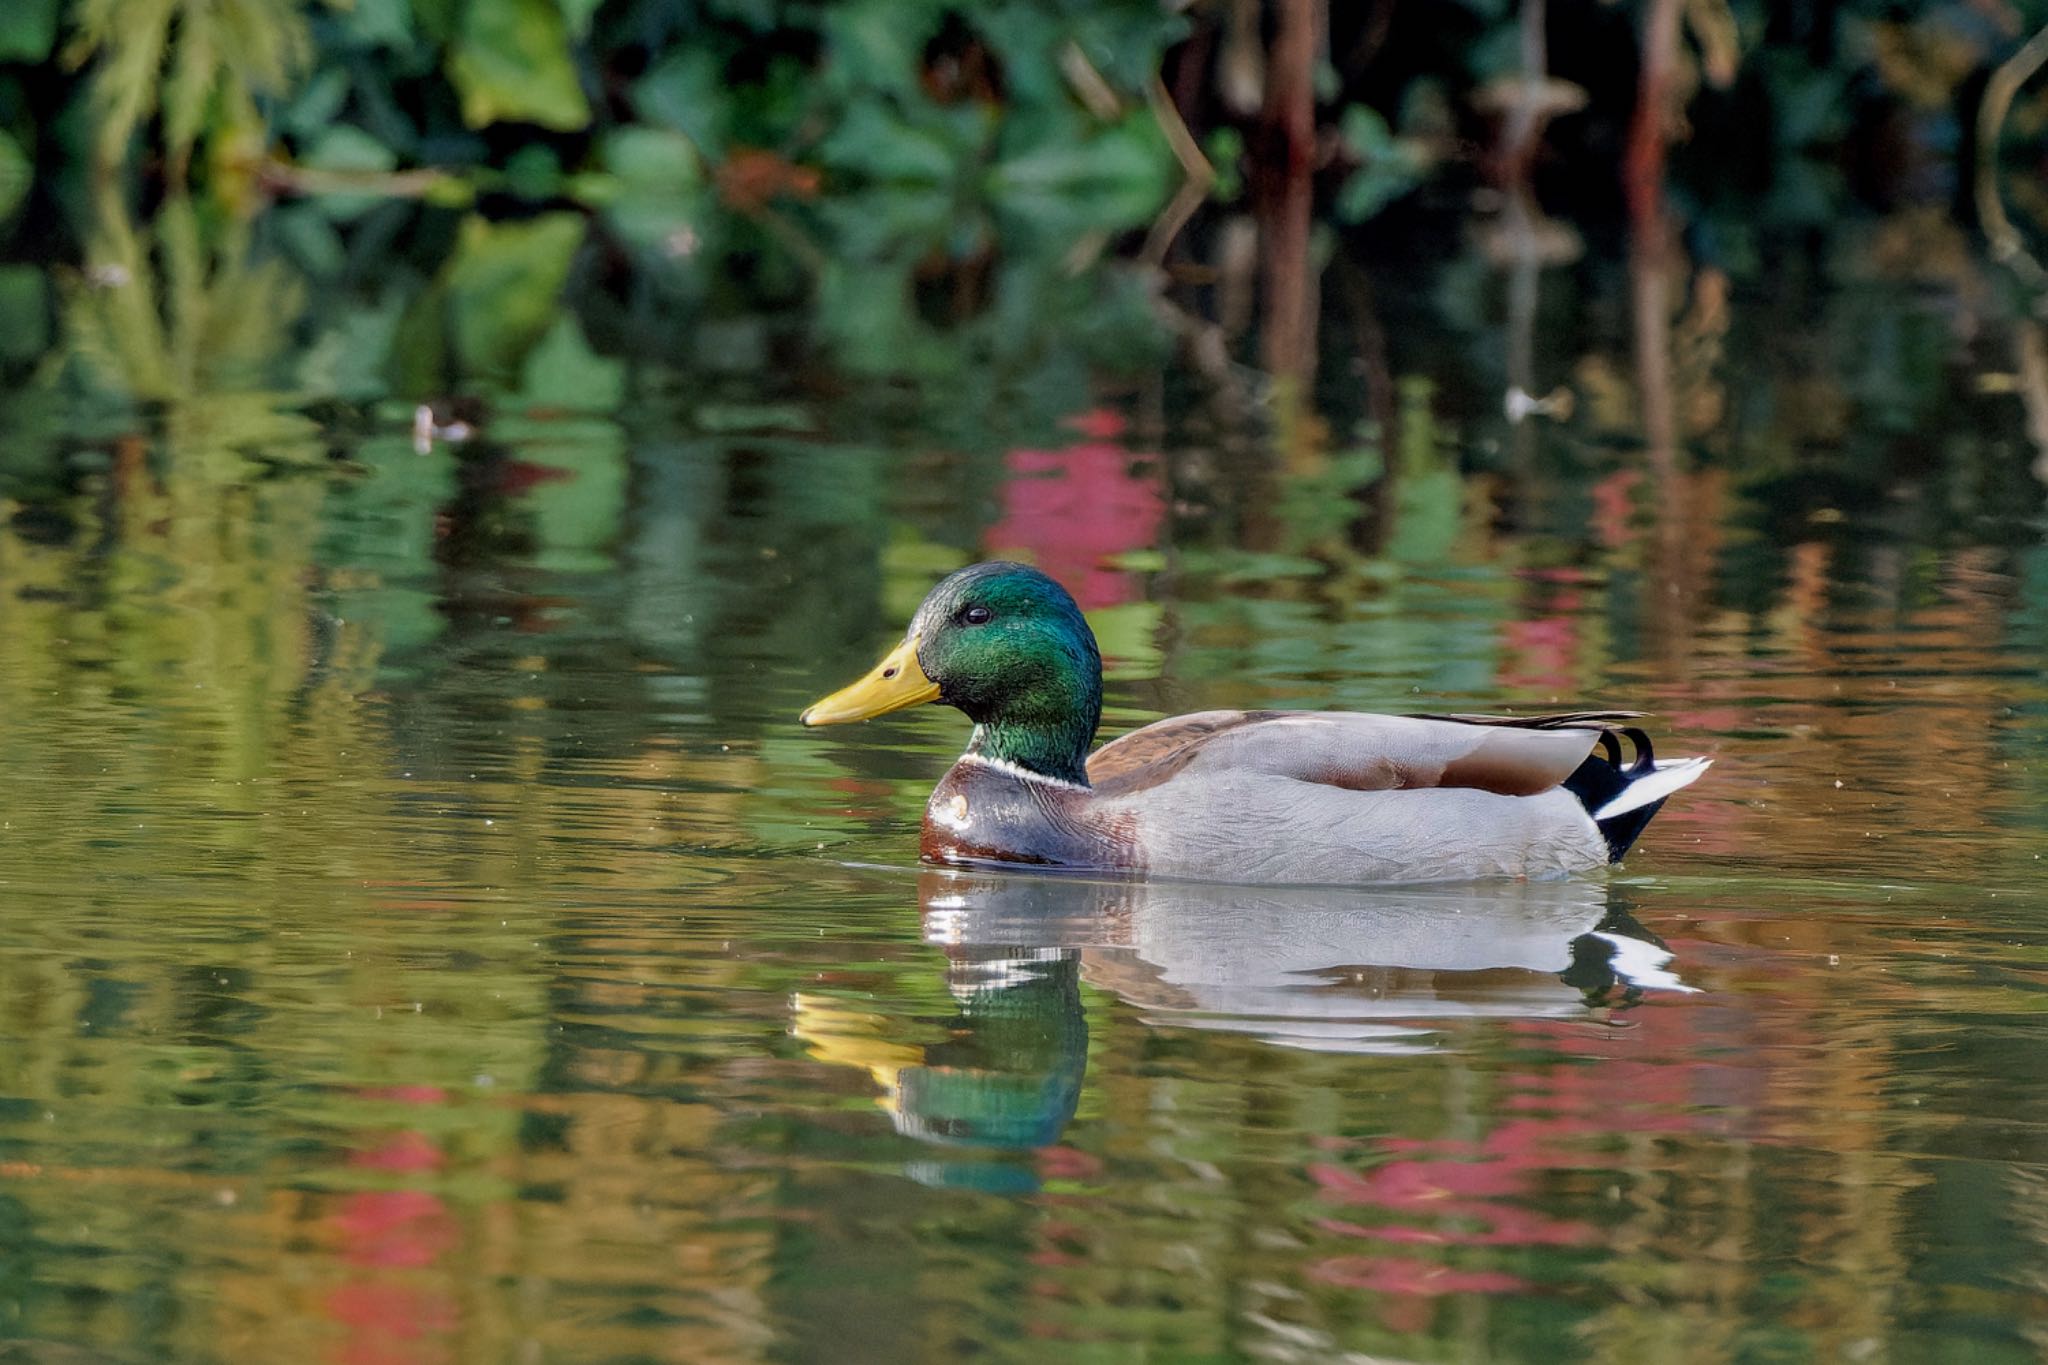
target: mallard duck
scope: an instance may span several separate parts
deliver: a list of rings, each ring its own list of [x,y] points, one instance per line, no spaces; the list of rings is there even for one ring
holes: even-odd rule
[[[924,816],[921,852],[927,862],[992,863],[1238,883],[1355,884],[1562,876],[1619,861],[1667,796],[1701,777],[1709,759],[1657,763],[1635,712],[1589,711],[1520,717],[1210,710],[1155,722],[1088,752],[1101,716],[1101,664],[1095,637],[1072,597],[1053,579],[1026,565],[990,561],[959,570],[930,590],[901,641],[864,678],[808,707],[800,719],[812,726],[863,720],[924,702],[951,704],[975,723],[966,751],[934,789]],[[1622,739],[1635,751],[1624,764]]]

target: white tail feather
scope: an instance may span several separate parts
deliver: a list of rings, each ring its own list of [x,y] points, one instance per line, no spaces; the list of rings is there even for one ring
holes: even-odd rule
[[[1618,976],[1637,987],[1661,989],[1682,993],[1698,993],[1698,989],[1685,983],[1666,967],[1674,956],[1670,951],[1641,940],[1595,929],[1590,935],[1608,943],[1614,949],[1609,966]]]
[[[1689,758],[1657,763],[1653,771],[1631,782],[1593,814],[1593,820],[1600,822],[1630,812],[1664,798],[1697,780],[1713,762],[1709,758]]]

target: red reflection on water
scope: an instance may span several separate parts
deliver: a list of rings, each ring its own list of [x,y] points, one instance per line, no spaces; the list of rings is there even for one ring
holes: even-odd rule
[[[1506,622],[1501,627],[1504,659],[1497,681],[1508,695],[1523,695],[1541,698],[1570,696],[1577,692],[1577,667],[1584,643],[1577,617],[1583,601],[1577,592],[1560,591],[1551,596],[1546,608],[1554,614]]]
[[[1406,1244],[1566,1246],[1591,1241],[1595,1231],[1585,1224],[1548,1218],[1517,1204],[1502,1201],[1532,1195],[1529,1172],[1564,1164],[1541,1140],[1551,1135],[1513,1123],[1502,1126],[1475,1152],[1469,1144],[1439,1144],[1432,1157],[1391,1161],[1362,1174],[1328,1163],[1308,1168],[1326,1201],[1372,1206],[1410,1218],[1375,1225],[1323,1219],[1317,1225],[1338,1234]]]
[[[543,484],[575,480],[575,471],[518,459],[507,459],[500,465],[495,486],[497,491],[508,497],[518,497]]]
[[[1069,1180],[1091,1180],[1100,1178],[1104,1170],[1104,1164],[1098,1157],[1069,1146],[1056,1145],[1039,1148],[1035,1154],[1039,1176],[1046,1181]]]
[[[1154,545],[1165,508],[1154,456],[1135,456],[1117,442],[1126,424],[1115,412],[1098,409],[1076,415],[1066,423],[1085,439],[1059,450],[1012,450],[1004,457],[1007,476],[1002,489],[1003,517],[984,537],[984,547],[992,556],[1024,556],[1068,587],[1084,610],[1131,601],[1137,592],[1134,576],[1103,564],[1113,556]]]
[[[333,1359],[345,1365],[434,1365],[454,1358],[446,1344],[422,1339],[432,1335],[453,1333],[458,1324],[454,1298],[441,1292],[382,1281],[355,1281],[337,1288],[327,1297],[328,1316],[350,1328],[348,1338],[333,1354]]]
[[[1312,1163],[1306,1170],[1326,1203],[1377,1210],[1387,1218],[1377,1223],[1323,1216],[1313,1223],[1321,1232],[1399,1247],[1572,1247],[1590,1244],[1599,1235],[1591,1224],[1548,1216],[1528,1205],[1540,1196],[1536,1173],[1583,1165],[1571,1148],[1597,1128],[1597,1122],[1515,1119],[1503,1123],[1480,1140],[1387,1137],[1371,1145],[1389,1159],[1361,1171],[1333,1161]],[[1309,1267],[1310,1276],[1328,1283],[1390,1295],[1380,1310],[1384,1324],[1398,1330],[1420,1330],[1427,1325],[1427,1299],[1442,1295],[1519,1292],[1529,1287],[1521,1278],[1502,1271],[1456,1267],[1429,1260],[1392,1255],[1350,1255],[1323,1259]]]
[[[381,1147],[357,1153],[349,1163],[360,1168],[396,1171],[417,1171],[437,1169],[442,1163],[443,1155],[424,1134],[414,1131],[402,1131]]]
[[[1624,546],[1635,538],[1633,523],[1636,515],[1636,487],[1643,478],[1641,470],[1631,468],[1619,470],[1594,484],[1590,490],[1593,503],[1592,525],[1601,546],[1611,549]]]
[[[360,1193],[349,1196],[332,1221],[342,1237],[344,1257],[351,1263],[364,1266],[415,1267],[428,1265],[456,1243],[460,1236],[441,1199],[424,1191],[400,1190]]]
[[[359,1192],[347,1196],[326,1221],[340,1260],[357,1272],[325,1296],[326,1315],[344,1328],[344,1337],[330,1356],[343,1365],[435,1365],[453,1358],[449,1340],[460,1324],[456,1296],[418,1277],[462,1241],[461,1230],[444,1200],[432,1191],[402,1188]],[[440,1170],[447,1155],[424,1133],[406,1129],[350,1156],[349,1165],[359,1170],[425,1174]],[[435,1104],[446,1096],[435,1086],[397,1086],[366,1092],[366,1097],[389,1101]]]
[[[1397,1295],[1427,1297],[1457,1293],[1492,1293],[1515,1292],[1528,1288],[1528,1282],[1506,1272],[1458,1269],[1430,1261],[1401,1257],[1346,1256],[1324,1259],[1309,1268],[1309,1277],[1330,1284]],[[1418,1330],[1422,1324],[1409,1324],[1405,1330]]]

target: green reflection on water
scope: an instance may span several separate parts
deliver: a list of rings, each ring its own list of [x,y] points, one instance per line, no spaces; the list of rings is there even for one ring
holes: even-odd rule
[[[1395,408],[1371,409],[1336,349],[1305,412],[1270,392],[1235,412],[1170,347],[1138,279],[1031,239],[949,255],[851,210],[808,284],[753,222],[718,221],[667,278],[620,266],[602,221],[366,215],[337,260],[309,266],[279,217],[237,225],[174,202],[144,225],[103,204],[74,265],[0,279],[46,325],[7,338],[0,535],[0,891],[0,1337],[146,1359],[1244,1359],[2033,1358],[2048,1258],[2039,1067],[2047,580],[2021,402],[1992,383],[2004,356],[1930,341],[1975,283],[1859,259],[1858,234],[1933,232],[1924,222],[1843,228],[1842,281],[1810,290],[1696,276],[1673,336],[1686,459],[1661,472],[1645,457],[1627,348],[1587,319],[1615,302],[1601,266],[1565,287],[1555,358],[1585,407],[1569,423],[1507,429],[1490,314],[1465,257],[1385,273]],[[1305,897],[910,873],[916,814],[963,728],[936,711],[819,736],[793,726],[802,702],[867,662],[939,572],[993,552],[1028,552],[1076,585],[1111,653],[1112,724],[1210,705],[1452,709],[1515,704],[1646,705],[1673,753],[1714,753],[1714,776],[1661,816],[1619,883]],[[1997,346],[2026,323],[1986,310]]]

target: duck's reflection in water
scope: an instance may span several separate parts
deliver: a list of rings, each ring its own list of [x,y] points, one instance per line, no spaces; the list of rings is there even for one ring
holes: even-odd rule
[[[794,1028],[816,1058],[868,1069],[899,1131],[938,1144],[1024,1152],[1056,1143],[1079,1104],[1089,1042],[1079,983],[1111,992],[1140,1011],[1147,1025],[1242,1032],[1280,1046],[1352,1053],[1399,1053],[1429,1048],[1446,1022],[1478,1018],[1590,1017],[1631,1002],[1646,990],[1686,991],[1663,944],[1631,917],[1624,891],[1607,883],[1571,881],[1377,889],[1255,888],[928,869],[918,885],[924,937],[947,954],[947,985],[960,1010],[942,1042],[908,1043],[892,1020],[830,997],[799,996]],[[921,1180],[1029,1188],[1032,1173],[1008,1164],[930,1162],[912,1169]]]

